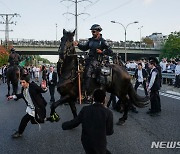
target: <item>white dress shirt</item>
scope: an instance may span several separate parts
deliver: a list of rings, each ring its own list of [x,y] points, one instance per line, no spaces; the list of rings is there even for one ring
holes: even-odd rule
[[[175,75],[180,75],[180,65],[176,65],[175,70]]]
[[[155,67],[154,66],[151,70],[152,74],[151,77],[148,87],[148,89],[149,91],[152,87],[155,81],[155,80],[157,73],[158,72],[153,71],[152,73],[152,71]]]
[[[142,69],[140,71],[138,68],[138,82],[143,82],[143,78]]]
[[[52,79],[53,72],[50,72],[49,75],[49,81],[53,80]]]

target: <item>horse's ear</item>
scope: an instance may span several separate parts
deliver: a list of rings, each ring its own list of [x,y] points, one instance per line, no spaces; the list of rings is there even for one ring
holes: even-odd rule
[[[73,35],[75,35],[76,29],[73,31]]]
[[[64,28],[63,30],[63,34],[64,36],[67,32]]]

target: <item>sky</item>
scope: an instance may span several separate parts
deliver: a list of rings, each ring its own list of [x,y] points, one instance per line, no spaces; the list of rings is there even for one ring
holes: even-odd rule
[[[109,21],[113,20],[118,22],[126,26],[126,25],[135,21],[137,21],[140,23],[129,25],[127,29],[127,40],[138,41],[140,40],[140,32],[139,27],[144,26],[141,30],[141,36],[143,37],[148,36],[155,32],[161,33],[167,35],[175,31],[180,31],[180,0],[83,0],[78,0],[78,39],[83,39],[91,37],[90,27],[94,24],[100,24],[103,29],[102,34],[105,39],[110,39],[116,41],[124,40],[124,31],[123,27],[119,24],[114,24]],[[19,39],[51,40],[56,40],[56,29],[57,31],[57,39],[59,40],[62,36],[63,27],[67,30],[75,30],[75,15],[71,15],[75,13],[75,3],[69,0],[0,0],[0,14],[18,13],[22,17],[15,17],[10,21],[17,21],[17,25],[12,25],[8,26],[14,31],[9,33],[9,37],[14,39],[18,38]],[[0,39],[5,37],[5,33],[0,31]],[[6,25],[0,24],[0,30],[4,30]],[[0,16],[0,22],[4,20]],[[55,28],[57,23],[57,29]],[[72,14],[68,14],[68,12]]]

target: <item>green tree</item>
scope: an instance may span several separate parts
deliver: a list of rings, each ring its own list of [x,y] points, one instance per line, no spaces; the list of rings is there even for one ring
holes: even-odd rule
[[[167,41],[166,41],[164,46],[161,52],[160,58],[161,57],[167,57],[168,59],[173,58],[179,58],[180,56],[180,32],[172,32],[168,37]]]
[[[47,59],[43,58],[38,55],[37,54],[36,59],[39,61],[43,61],[43,63],[47,63],[50,64],[51,62]]]
[[[0,46],[0,68],[3,64],[7,64],[8,62],[9,53],[7,52],[9,51],[5,50],[7,49],[2,46]]]

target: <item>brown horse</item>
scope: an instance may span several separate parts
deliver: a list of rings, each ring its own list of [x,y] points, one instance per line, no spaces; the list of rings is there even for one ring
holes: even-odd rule
[[[60,56],[63,60],[63,64],[61,70],[61,75],[59,84],[57,89],[58,91],[61,95],[61,99],[51,105],[51,114],[52,116],[55,112],[55,108],[59,105],[66,102],[69,102],[71,109],[75,118],[76,114],[75,102],[79,96],[78,92],[77,69],[77,56],[73,54],[75,54],[75,48],[73,44],[73,40],[74,32],[66,32],[64,29],[63,34],[63,36],[61,40],[60,51]],[[131,82],[131,77],[128,73],[124,67],[116,64],[110,64],[109,66],[111,67],[112,71],[112,80],[111,84],[107,85],[103,85],[97,82],[98,81],[94,78],[90,78],[90,86],[86,90],[89,95],[93,93],[93,91],[97,88],[102,88],[106,91],[115,95],[122,100],[122,102],[124,105],[124,112],[123,117],[119,119],[118,124],[123,124],[127,118],[129,106],[130,106],[130,101],[136,106],[141,108],[146,106],[148,99],[149,98],[139,96],[135,91]]]
[[[7,97],[10,96],[10,84],[12,84],[12,88],[13,90],[12,95],[17,94],[18,86],[18,82],[20,78],[20,70],[18,66],[16,65],[14,66],[12,66],[7,69],[7,73],[6,74],[7,80],[8,92]]]
[[[77,56],[75,52],[75,48],[73,45],[73,39],[75,32],[75,31],[72,33],[65,30],[63,30],[63,36],[61,39],[61,43],[59,49],[60,60],[58,60],[62,62],[58,62],[57,65],[58,70],[57,70],[59,77],[59,81],[57,86],[57,90],[61,96],[59,100],[55,102],[51,105],[51,117],[53,117],[55,112],[55,108],[60,105],[65,103],[69,103],[70,107],[74,117],[78,116],[77,115],[77,113],[75,103],[77,101],[78,95],[78,80],[77,69],[78,65]],[[52,121],[52,119],[49,120]]]

